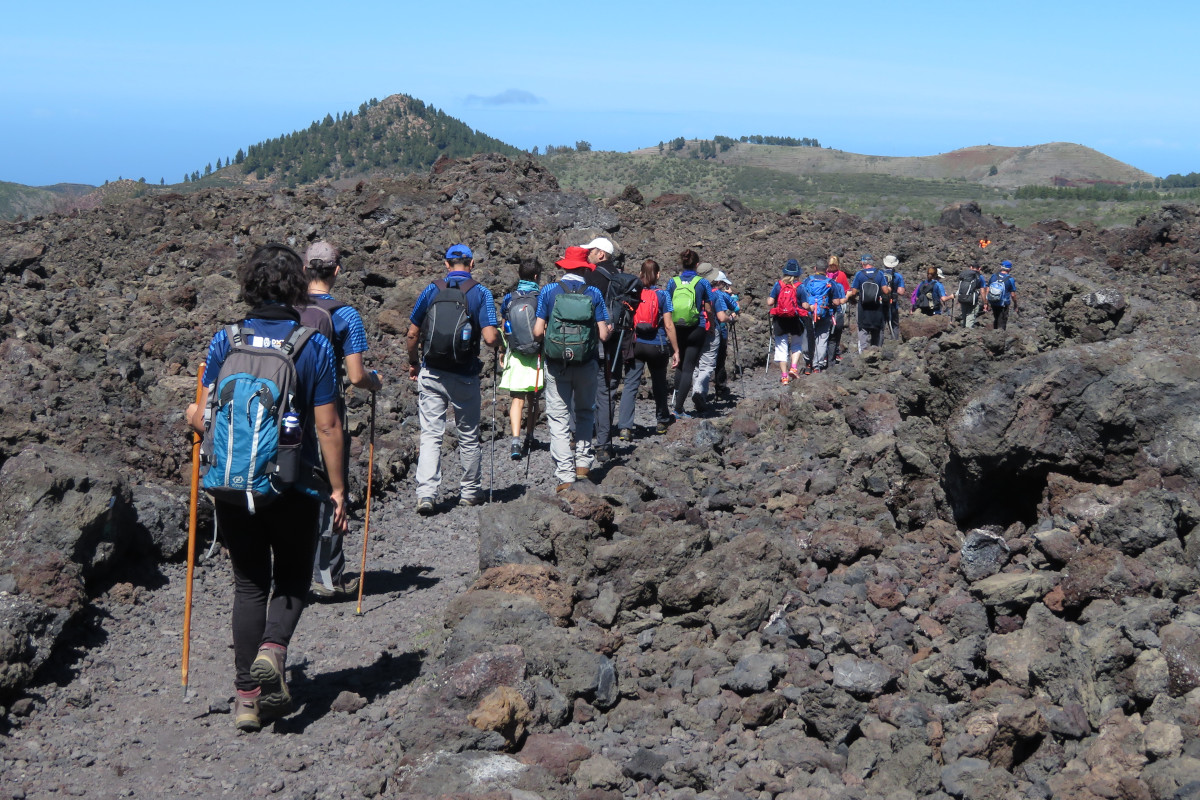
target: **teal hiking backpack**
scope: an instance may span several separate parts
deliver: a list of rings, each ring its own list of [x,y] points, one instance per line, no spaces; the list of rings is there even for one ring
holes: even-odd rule
[[[252,515],[258,507],[267,505],[291,486],[302,471],[298,466],[298,440],[295,449],[280,450],[280,437],[284,416],[294,411],[293,402],[299,383],[294,361],[315,330],[298,324],[279,348],[252,345],[246,340],[255,332],[238,324],[226,327],[230,350],[209,390],[201,452],[204,490],[218,499],[244,503]]]
[[[684,282],[677,277],[672,279],[675,287],[672,293],[672,301],[674,309],[672,319],[675,324],[686,326],[694,326],[700,323],[700,313],[697,302],[696,289],[701,278],[697,274],[690,281]]]
[[[561,281],[557,284],[562,288],[562,293],[555,298],[547,325],[543,351],[545,358],[557,362],[567,364],[584,363],[595,358],[598,352],[599,338],[593,303],[583,283],[578,281]]]

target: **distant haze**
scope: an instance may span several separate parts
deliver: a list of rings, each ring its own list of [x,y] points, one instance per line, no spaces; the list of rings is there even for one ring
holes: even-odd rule
[[[596,149],[630,150],[668,139],[764,134],[814,138],[837,149],[872,155],[926,156],[974,145],[1022,146],[1050,142],[1080,143],[1155,175],[1200,171],[1194,55],[1171,36],[1200,29],[1200,11],[1195,4],[1174,4],[1143,15],[1126,4],[1009,2],[1001,8],[953,3],[772,4],[753,8],[701,2],[682,7],[619,1],[586,11],[535,0],[516,13],[509,6],[467,1],[447,9],[429,4],[232,3],[221,1],[201,6],[125,3],[9,4],[0,38],[1,100],[7,123],[0,128],[0,179],[32,185],[142,177],[170,182],[253,143],[304,127],[328,113],[356,109],[363,101],[400,92],[422,99],[490,135],[525,149],[587,141]]]

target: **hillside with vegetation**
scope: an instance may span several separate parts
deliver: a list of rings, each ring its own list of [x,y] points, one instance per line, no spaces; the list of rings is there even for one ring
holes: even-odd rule
[[[294,186],[322,179],[343,179],[383,173],[405,173],[425,171],[440,157],[460,158],[483,152],[495,152],[511,157],[522,156],[523,151],[474,129],[442,111],[411,96],[396,94],[381,101],[373,98],[361,104],[356,114],[349,111],[329,114],[304,129],[251,145],[224,162],[218,157],[215,170],[211,163],[183,177],[185,183],[204,181],[211,176],[278,182]]]
[[[1085,146],[1059,142],[1023,147],[975,146],[931,156],[895,157],[860,154],[816,146],[800,146],[771,143],[756,143],[757,139],[768,139],[780,137],[742,137],[740,141],[718,135],[711,140],[677,140],[654,147],[637,150],[633,154],[669,158],[688,158],[712,161],[723,165],[767,168],[794,175],[835,174],[878,174],[928,180],[959,179],[1004,189],[1031,184],[1053,186],[1084,186],[1098,184],[1127,184],[1154,181],[1154,176]]]
[[[91,192],[95,187],[81,184],[58,184],[40,187],[28,186],[16,183],[0,181],[0,219],[15,219],[25,216],[29,217],[62,209],[64,203]]]
[[[1022,226],[1050,218],[1107,225],[1130,224],[1166,202],[1196,199],[1200,194],[1183,175],[1160,180],[1088,148],[1045,145],[1023,154],[1009,153],[1008,174],[1033,175],[1035,163],[1043,173],[1057,171],[1076,177],[1054,183],[1032,183],[1021,188],[998,185],[986,175],[973,180],[964,166],[956,173],[950,166],[971,161],[961,155],[984,148],[969,148],[939,157],[892,159],[845,153],[813,146],[760,145],[718,136],[715,140],[671,140],[658,147],[623,153],[557,148],[542,159],[564,187],[595,197],[611,197],[633,184],[649,199],[663,193],[688,194],[713,203],[732,196],[748,206],[783,211],[793,208],[820,210],[835,208],[871,219],[915,219],[935,223],[942,208],[954,202],[975,201],[988,213]],[[1108,176],[1091,182],[1083,177],[1082,165],[1108,161],[1126,168],[1086,173]],[[796,171],[806,162],[822,167],[807,174]],[[1053,161],[1049,154],[1056,152],[1075,158]],[[975,162],[991,156],[975,154]],[[845,165],[840,173],[830,165]],[[880,171],[866,169],[874,162]],[[994,151],[1023,148],[990,148]],[[1129,182],[1116,182],[1123,175]]]

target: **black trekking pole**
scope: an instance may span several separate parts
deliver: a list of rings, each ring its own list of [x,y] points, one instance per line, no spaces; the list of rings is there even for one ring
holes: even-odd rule
[[[495,475],[495,452],[496,430],[496,409],[498,374],[498,350],[494,350],[493,369],[492,417],[491,456],[488,502],[491,503],[493,498]]]

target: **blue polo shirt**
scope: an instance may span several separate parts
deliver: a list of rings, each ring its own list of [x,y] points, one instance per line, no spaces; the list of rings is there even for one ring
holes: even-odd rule
[[[477,332],[481,332],[484,327],[497,327],[498,323],[494,300],[490,290],[478,283],[465,293],[471,322]],[[439,289],[432,281],[420,294],[410,316],[410,322],[420,328]],[[469,272],[456,270],[447,273],[444,279],[448,286],[457,286],[463,281],[472,277]],[[477,375],[482,371],[483,365],[482,360],[476,358],[473,364],[467,366],[462,369],[453,371]]]
[[[304,433],[300,455],[308,464],[319,464],[319,449],[313,422],[313,409],[318,406],[334,403],[338,396],[334,347],[321,333],[314,333],[294,359],[298,380],[298,386],[294,404],[299,415]],[[248,319],[241,323],[246,344],[279,349],[296,325],[295,321]],[[203,383],[209,387],[216,381],[221,367],[231,350],[231,344],[223,327],[212,338],[207,352]]]

